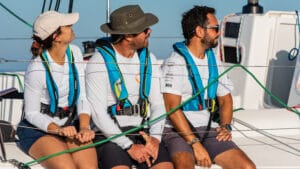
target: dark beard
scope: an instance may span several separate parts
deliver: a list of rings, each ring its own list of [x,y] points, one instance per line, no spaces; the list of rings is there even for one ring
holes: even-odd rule
[[[209,48],[214,48],[218,45],[218,41],[215,42],[214,39],[210,38],[206,33],[203,39],[201,39],[201,43]]]

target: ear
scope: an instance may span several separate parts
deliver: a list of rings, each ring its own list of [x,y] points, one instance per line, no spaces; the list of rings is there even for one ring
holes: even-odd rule
[[[128,41],[133,41],[131,40],[135,37],[132,35],[126,35],[128,34],[124,35],[124,39]]]
[[[59,34],[55,33],[52,35],[53,41],[56,41],[57,39],[58,35]]]
[[[205,33],[205,32],[204,28],[203,28],[199,26],[198,25],[195,29],[195,33],[197,37],[202,38],[204,37]]]

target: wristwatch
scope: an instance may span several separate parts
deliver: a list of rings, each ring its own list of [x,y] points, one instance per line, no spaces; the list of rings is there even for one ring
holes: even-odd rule
[[[226,129],[231,132],[232,130],[231,124],[224,124],[222,125],[221,126],[221,127]]]
[[[192,140],[187,142],[187,144],[192,145],[198,142],[200,142],[200,140],[196,137]]]

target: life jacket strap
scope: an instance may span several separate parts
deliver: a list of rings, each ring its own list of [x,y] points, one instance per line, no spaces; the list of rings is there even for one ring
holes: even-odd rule
[[[206,101],[205,99],[206,106],[208,110],[210,113],[214,113],[219,111],[219,105],[216,99],[207,99]]]
[[[42,103],[41,102],[41,107],[40,112],[43,114],[45,114],[51,117],[58,117],[59,119],[63,119],[67,117],[70,117],[68,118],[75,116],[72,114],[76,114],[76,106],[67,107],[61,108],[63,107],[58,107],[56,112],[55,113],[51,113],[50,109],[50,105]]]
[[[146,99],[139,99],[138,103],[137,104],[133,104],[126,102],[114,104],[108,107],[107,111],[112,117],[118,115],[135,116],[139,116],[143,118],[146,118],[148,109],[148,100]]]
[[[140,106],[137,104],[126,107],[121,108],[121,106],[116,104],[109,106],[108,109],[108,113],[112,116],[121,115],[134,116],[138,116],[140,113]]]

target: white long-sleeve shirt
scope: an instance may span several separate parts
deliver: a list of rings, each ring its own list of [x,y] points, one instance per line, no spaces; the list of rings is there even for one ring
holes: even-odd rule
[[[105,63],[103,58],[98,51],[96,52],[89,61],[86,68],[86,77],[87,97],[90,102],[92,110],[92,119],[96,126],[96,130],[100,129],[103,134],[108,137],[122,132],[114,121],[110,116],[107,111],[108,106],[116,104],[116,98],[111,88]],[[127,91],[129,95],[129,99],[132,104],[136,104],[139,97],[140,77],[140,63],[137,51],[132,58],[127,58],[122,56],[116,51],[116,59],[124,79]],[[160,67],[157,63],[157,61],[153,54],[150,54],[152,65],[152,75],[150,92],[149,97],[149,101],[148,116],[151,120],[165,113],[165,109],[162,95],[160,91],[159,77],[161,76]],[[141,116],[128,116],[125,115],[121,116],[116,116],[118,122],[121,127],[128,126],[137,126],[141,124],[142,120]],[[150,135],[161,140],[161,135],[165,122],[165,118],[164,118],[150,126]],[[128,137],[123,136],[113,140],[112,141],[124,148],[128,147],[132,142]]]
[[[59,125],[63,125],[67,120],[68,118],[59,119],[58,117],[51,117],[48,115],[40,113],[41,103],[50,104],[50,100],[46,83],[46,73],[44,65],[43,65],[40,57],[35,57],[30,63],[25,74],[25,89],[24,93],[25,109],[25,117],[30,123],[46,132],[49,124],[53,122]],[[67,56],[65,56],[65,65],[60,65],[54,62],[53,61],[50,54],[47,52],[50,68],[51,73],[56,84],[58,88],[59,98],[58,107],[64,107],[68,106],[69,84],[69,68]],[[86,98],[85,87],[84,66],[83,59],[81,51],[77,46],[71,45],[70,46],[73,53],[75,64],[78,71],[79,80],[80,84],[80,93],[77,106],[77,110],[78,114],[83,113],[90,114],[90,106]]]

